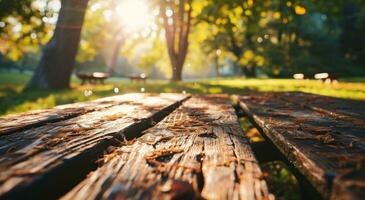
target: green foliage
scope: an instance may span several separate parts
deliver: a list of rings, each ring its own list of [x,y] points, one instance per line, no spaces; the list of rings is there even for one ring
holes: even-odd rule
[[[106,44],[111,45],[114,41],[109,41],[113,39],[113,34],[117,34],[117,33],[121,26],[117,21],[116,16],[111,16],[108,21],[104,16],[107,11],[113,9],[114,1],[112,0],[108,1],[96,0],[91,0],[87,9],[84,22],[78,55],[77,56],[77,61],[82,63],[83,62],[89,62],[94,60],[96,56],[101,54],[101,49],[105,48]]]
[[[301,199],[300,196],[300,191],[298,183],[295,177],[290,171],[289,169],[283,162],[279,161],[274,161],[266,163],[265,163],[261,165],[263,172],[267,174],[266,181],[268,182],[269,190],[274,192],[274,194],[277,199],[288,200],[297,200]]]
[[[77,72],[83,72],[81,73],[90,72],[108,72],[108,67],[105,60],[103,56],[99,55],[97,55],[90,61],[86,61],[78,63],[76,63],[75,70]]]
[[[270,1],[210,0],[198,17],[202,23],[210,24],[211,35],[204,42],[205,47],[217,49],[221,49],[234,55],[236,62],[247,76],[253,75],[257,67],[264,66],[261,71],[271,76],[290,76],[294,73],[302,72],[311,74],[326,71],[342,76],[350,76],[360,72],[364,74],[365,70],[358,67],[365,64],[363,57],[365,47],[364,28],[365,11],[364,2],[355,0],[349,1],[330,1],[298,0],[282,1],[278,0]],[[347,65],[352,65],[353,70],[345,67]]]
[[[0,0],[0,41],[1,45],[0,49],[0,53],[12,60],[17,61],[21,60],[26,53],[34,53],[39,51],[39,47],[44,45],[50,38],[53,33],[54,23],[57,18],[57,13],[59,8],[57,0],[41,1],[36,1],[26,0],[22,1],[4,0]]]
[[[170,78],[171,74],[171,68],[166,66],[170,65],[165,45],[165,43],[158,37],[154,38],[153,39],[152,44],[151,48],[150,48],[141,56],[138,64],[142,70],[150,76],[153,77],[159,77],[163,76],[169,78]]]

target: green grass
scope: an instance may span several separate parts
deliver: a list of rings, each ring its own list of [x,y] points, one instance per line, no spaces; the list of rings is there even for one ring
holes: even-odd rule
[[[337,84],[326,85],[320,82],[305,80],[301,81],[286,79],[254,79],[230,78],[210,79],[177,83],[171,83],[168,81],[154,80],[150,80],[145,83],[130,83],[127,79],[110,78],[105,85],[90,85],[80,86],[80,82],[75,78],[72,79],[72,90],[46,91],[31,91],[21,92],[30,77],[30,74],[6,73],[1,72],[0,75],[0,115],[27,111],[37,109],[51,108],[57,105],[70,103],[90,100],[112,95],[116,95],[113,91],[114,88],[119,88],[119,94],[134,92],[140,92],[142,87],[147,92],[157,93],[166,92],[170,93],[175,92],[179,93],[185,91],[188,93],[197,94],[225,93],[230,94],[243,94],[248,92],[277,91],[300,91],[338,97],[353,99],[365,99],[365,82],[341,82]],[[88,97],[84,96],[84,90],[92,90],[93,94]],[[357,77],[355,81],[365,80]],[[353,81],[349,78],[348,81]]]
[[[301,199],[300,192],[300,188],[298,182],[296,178],[290,169],[286,164],[279,160],[273,160],[268,162],[259,162],[261,168],[264,175],[264,179],[268,182],[269,191],[273,193],[276,199],[281,200],[297,200]],[[261,134],[249,120],[246,116],[239,118],[240,125],[246,136],[250,139],[250,143],[254,144],[258,144],[264,142],[265,138]],[[257,149],[253,148],[255,154]]]

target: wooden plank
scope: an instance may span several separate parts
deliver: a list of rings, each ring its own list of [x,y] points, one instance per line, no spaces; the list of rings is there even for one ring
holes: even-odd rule
[[[333,115],[312,108],[312,107],[321,105],[316,103],[312,105],[309,100],[306,106],[298,106],[298,100],[295,94],[292,100],[288,93],[268,93],[245,96],[240,97],[240,105],[249,117],[278,148],[288,159],[314,186],[322,195],[325,199],[331,197],[333,179],[336,179],[346,173],[356,170],[363,169],[365,165],[365,129],[363,124],[352,123],[347,120],[343,120],[339,119]],[[346,108],[350,111],[340,110],[342,116],[346,113],[357,113],[350,108]],[[364,191],[365,176],[358,177]],[[326,102],[319,99],[317,102]],[[343,185],[342,182],[336,184]],[[334,192],[339,192],[337,188]],[[327,109],[330,107],[326,107],[322,109]]]
[[[275,199],[268,190],[259,167],[247,140],[240,127],[236,116],[229,100],[223,96],[213,96],[201,98],[193,98],[183,103],[183,105],[154,127],[146,130],[144,135],[128,145],[122,146],[112,153],[104,156],[105,164],[94,172],[86,179],[63,197],[62,199],[113,199],[118,198],[125,199],[192,199],[196,198],[209,199]]]
[[[62,132],[73,132],[78,135],[80,131],[92,130],[97,123],[104,122],[113,121],[119,118],[126,117],[134,117],[127,111],[135,109],[139,106],[143,106],[145,100],[148,95],[141,93],[131,94],[106,98],[87,103],[77,104],[75,109],[78,110],[78,107],[84,107],[81,109],[88,109],[96,112],[91,112],[72,119],[66,120],[56,123],[47,124],[47,126],[39,127],[35,129],[31,129],[17,132],[12,135],[5,135],[1,136],[0,145],[0,156],[10,152],[14,152],[24,148],[23,152],[26,152],[34,146],[38,145],[39,141],[49,140],[47,136],[52,136],[56,134],[63,135],[65,134]],[[60,109],[70,108],[76,104],[71,104],[72,105],[65,105],[60,107]],[[176,101],[181,100],[182,96],[180,95],[176,95]],[[158,96],[156,100],[151,100],[150,104],[158,101]],[[6,158],[7,157],[0,158],[0,162]],[[50,112],[47,112],[48,115],[54,115]],[[158,105],[154,111],[158,111]],[[103,119],[99,118],[102,116],[106,117]],[[124,112],[120,112],[118,109],[122,110]],[[172,96],[168,98],[175,98]],[[88,108],[85,107],[89,104]],[[153,105],[150,105],[153,109]],[[25,120],[28,121],[27,117]]]
[[[125,137],[129,138],[138,137],[142,131],[154,125],[164,117],[170,113],[184,101],[188,96],[180,94],[163,94],[157,95],[147,94],[129,95],[130,102],[110,107],[89,113],[67,120],[42,126],[37,128],[15,133],[1,137],[0,144],[0,149],[7,149],[0,158],[0,197],[6,198],[39,197],[43,197],[41,191],[49,191],[49,195],[59,195],[62,189],[59,189],[56,183],[65,188],[69,187],[83,177],[83,173],[87,173],[90,167],[94,166],[94,161],[98,159],[98,155],[102,154],[109,146],[119,142]],[[67,176],[63,177],[67,172]],[[117,99],[120,97],[113,97]]]
[[[289,101],[292,103],[297,104],[303,107],[306,107],[315,111],[320,112],[336,119],[345,121],[349,121],[358,125],[365,127],[365,101],[359,101],[346,99],[342,99],[333,97],[323,96],[313,94],[297,92],[292,92],[288,93],[283,93],[281,98],[285,101]]]
[[[47,123],[52,123],[68,119],[82,115],[90,112],[99,110],[116,105],[130,102],[134,97],[141,98],[137,96],[140,96],[144,94],[126,94],[126,95],[114,97],[108,97],[88,102],[83,102],[77,103],[58,106],[51,109],[31,111],[25,113],[8,115],[6,116],[0,117],[0,136],[13,133],[14,132],[38,127],[43,125]]]

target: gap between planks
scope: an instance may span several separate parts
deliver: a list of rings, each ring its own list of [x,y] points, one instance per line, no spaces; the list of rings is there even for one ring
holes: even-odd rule
[[[158,95],[144,94],[141,96],[130,96],[130,102],[93,112],[60,122],[45,125],[37,128],[15,133],[2,137],[0,149],[8,148],[10,142],[13,148],[4,153],[0,158],[0,198],[9,199],[34,198],[55,198],[65,192],[84,177],[87,173],[95,167],[95,162],[102,153],[111,145],[120,145],[119,141],[125,137],[131,138],[138,137],[138,133],[154,125],[178,107],[189,97],[188,95],[174,94],[162,94]]]
[[[220,96],[193,98],[183,103],[183,105],[154,127],[146,130],[143,136],[137,139],[130,144],[118,148],[112,153],[104,156],[105,164],[91,174],[82,182],[61,199],[108,199],[112,198],[141,199],[172,199],[176,198],[185,199],[201,198],[208,199],[274,199],[273,195],[269,193],[261,171],[247,140],[242,131],[230,102],[227,98]]]

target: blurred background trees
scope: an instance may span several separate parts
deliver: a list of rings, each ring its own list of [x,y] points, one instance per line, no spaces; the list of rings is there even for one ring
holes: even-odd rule
[[[77,54],[80,41],[82,27],[83,27],[85,13],[88,2],[88,0],[62,0],[58,17],[52,38],[48,42],[42,50],[42,56],[32,78],[28,84],[27,88],[58,89],[69,88],[70,85],[71,75],[74,68],[76,55]]]
[[[136,0],[90,0],[86,9],[85,21],[78,44],[78,50],[75,67],[71,64],[60,64],[57,68],[69,68],[78,71],[99,71],[110,72],[117,76],[126,76],[133,73],[146,73],[155,78],[169,78],[175,80],[182,78],[199,78],[221,75],[244,75],[248,77],[262,76],[279,77],[290,77],[295,73],[302,73],[310,75],[321,72],[328,72],[340,77],[365,75],[365,2],[361,0],[289,0],[285,1],[277,0],[184,0],[174,1],[156,0],[152,1]],[[0,0],[0,70],[19,69],[33,71],[42,58],[40,54],[54,35],[61,5],[65,1],[53,0],[26,0],[22,1]]]

